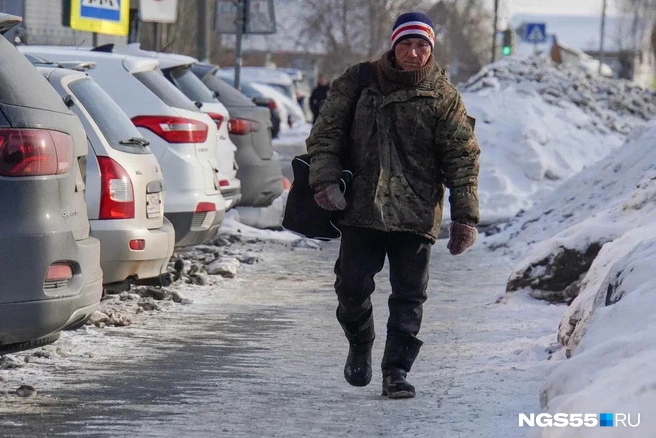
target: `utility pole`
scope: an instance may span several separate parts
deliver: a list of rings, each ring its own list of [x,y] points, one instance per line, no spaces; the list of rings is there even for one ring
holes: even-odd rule
[[[497,41],[498,14],[499,8],[499,0],[494,0],[494,22],[493,26],[492,45],[492,51],[491,62],[493,63],[496,61]]]
[[[203,61],[209,59],[209,45],[208,43],[209,39],[208,30],[209,28],[207,20],[209,15],[207,8],[207,0],[197,0],[197,21],[198,25],[197,46],[197,56],[198,60]]]
[[[602,73],[602,69],[605,59],[605,50],[604,46],[605,34],[606,16],[607,4],[607,0],[603,0],[602,13],[601,27],[599,59],[599,67],[598,72],[600,76]]]
[[[241,92],[241,74],[243,50],[242,47],[242,41],[244,32],[246,4],[246,0],[235,0],[235,4],[237,8],[236,33],[236,48],[235,71],[234,87]]]

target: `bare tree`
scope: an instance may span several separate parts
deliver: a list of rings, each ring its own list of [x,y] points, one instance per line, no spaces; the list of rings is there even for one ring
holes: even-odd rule
[[[451,78],[455,82],[464,81],[479,71],[488,61],[492,38],[492,13],[486,6],[484,0],[443,0],[433,6],[429,13],[438,30],[440,41],[436,46],[435,55],[437,61],[446,68]]]
[[[394,21],[400,13],[415,10],[420,10],[428,4],[427,0],[303,0],[304,14],[304,23],[301,30],[301,39],[305,39],[313,43],[321,43],[328,55],[321,69],[331,76],[339,75],[350,65],[380,56],[389,45],[389,40],[392,30]]]
[[[656,0],[619,0],[619,7],[622,18],[619,22],[618,37],[618,43],[620,50],[620,68],[619,77],[627,79],[632,79],[635,72],[636,61],[640,62],[643,56],[649,55],[645,52],[645,48],[651,49],[651,56],[656,55]]]

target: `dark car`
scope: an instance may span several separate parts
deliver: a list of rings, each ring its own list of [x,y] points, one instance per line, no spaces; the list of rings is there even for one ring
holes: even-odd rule
[[[223,96],[226,96],[226,99],[237,102],[242,101],[244,96],[251,99],[251,100],[255,105],[269,108],[271,114],[272,130],[272,137],[277,138],[280,132],[281,116],[275,100],[266,97],[247,83],[242,82],[240,85],[241,93],[234,88],[234,81],[227,78],[218,78],[219,82],[218,93]]]
[[[202,80],[209,89],[217,93],[217,97],[229,111],[231,119],[230,137],[237,147],[236,159],[239,166],[238,177],[242,182],[242,205],[255,206],[268,206],[283,192],[281,163],[273,157],[273,152],[270,113],[269,109],[256,106],[255,104],[214,74],[219,69],[215,65],[204,63],[197,63],[192,66],[193,73]],[[232,124],[235,119],[243,122]],[[256,127],[267,127],[260,130]],[[248,127],[253,125],[255,129]]]
[[[57,339],[60,331],[80,326],[97,308],[102,292],[102,277],[99,241],[91,237],[85,201],[85,181],[87,141],[81,122],[39,72],[10,42],[0,35],[0,201],[4,207],[0,216],[0,255],[3,261],[0,270],[0,354],[44,345]],[[0,13],[0,32],[20,22],[20,18]]]

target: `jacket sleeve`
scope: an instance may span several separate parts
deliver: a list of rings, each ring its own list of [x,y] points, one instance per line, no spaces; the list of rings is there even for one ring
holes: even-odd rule
[[[454,221],[477,224],[480,219],[479,212],[478,185],[480,148],[474,133],[474,119],[468,116],[461,96],[453,86],[447,83],[444,100],[436,134],[436,140],[438,144],[438,154],[446,185],[450,191],[449,200],[451,211],[451,219]]]
[[[306,142],[307,149],[310,160],[310,185],[315,191],[319,191],[328,186],[339,182],[346,153],[346,146],[356,104],[360,94],[358,79],[358,65],[350,68],[340,77],[334,81],[327,98],[322,107],[319,115]]]

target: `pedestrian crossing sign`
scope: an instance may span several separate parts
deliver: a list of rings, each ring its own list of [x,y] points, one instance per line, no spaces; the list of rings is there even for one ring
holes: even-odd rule
[[[546,23],[527,23],[526,26],[525,39],[529,42],[537,44],[538,43],[543,43],[547,41],[546,28]]]
[[[123,36],[127,36],[129,32],[129,8],[130,4],[129,0],[71,0],[71,8],[70,27],[76,30],[112,35]]]

